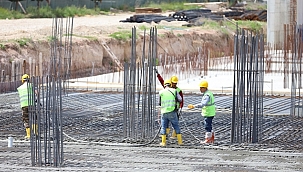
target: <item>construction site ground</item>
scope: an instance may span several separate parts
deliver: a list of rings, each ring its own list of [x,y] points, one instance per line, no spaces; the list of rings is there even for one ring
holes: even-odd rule
[[[1,145],[1,171],[122,171],[238,171],[303,171],[302,118],[291,118],[283,113],[290,108],[287,104],[288,99],[284,97],[269,97],[264,99],[265,107],[271,106],[264,117],[263,128],[264,126],[263,140],[254,144],[245,143],[239,144],[230,144],[231,117],[230,113],[232,102],[230,95],[216,95],[218,112],[214,122],[214,129],[216,133],[216,140],[214,145],[201,145],[200,142],[204,137],[203,121],[199,110],[184,110],[180,121],[181,129],[183,136],[184,146],[178,146],[176,140],[169,138],[167,146],[162,148],[158,145],[161,141],[157,134],[160,125],[155,121],[154,127],[156,135],[148,140],[126,140],[123,136],[123,94],[118,92],[70,92],[68,96],[63,96],[63,121],[64,143],[64,165],[58,169],[50,166],[32,167],[31,160],[30,142],[24,139],[24,132],[17,93],[0,94],[0,103],[1,127],[0,131]],[[187,100],[191,99],[195,103],[200,102],[200,95],[190,94],[184,96]],[[14,147],[8,147],[8,136],[14,137]]]
[[[303,171],[303,136],[302,129],[303,121],[301,117],[289,117],[290,99],[286,97],[264,97],[263,140],[256,144],[246,143],[230,143],[230,136],[232,99],[230,95],[216,95],[216,100],[218,112],[214,120],[214,128],[216,135],[215,145],[201,145],[200,141],[204,138],[203,120],[200,114],[200,110],[184,110],[180,121],[181,129],[183,136],[184,146],[178,146],[176,140],[168,139],[168,145],[163,148],[159,146],[160,140],[157,134],[159,127],[158,121],[154,123],[155,136],[147,140],[126,140],[123,136],[123,94],[119,92],[71,92],[63,98],[63,104],[64,162],[62,167],[56,168],[51,166],[33,167],[31,163],[30,141],[24,139],[24,129],[21,116],[20,102],[16,92],[4,94],[0,94],[0,113],[1,117],[0,124],[0,145],[1,157],[0,171],[164,171],[222,171],[230,172],[237,171],[242,172],[277,171],[286,172]],[[36,40],[45,39],[51,35],[52,19],[23,19],[19,20],[0,20],[1,27],[0,38],[5,41],[29,37]],[[81,18],[75,18],[74,25],[74,34],[78,36],[73,41],[80,41],[81,36],[98,36],[119,30],[119,27],[131,29],[134,25],[138,26],[143,24],[123,23],[118,22],[133,14],[117,14],[109,16],[89,16]],[[201,98],[201,94],[189,94],[185,97],[192,103],[198,103]],[[14,137],[14,147],[8,147],[8,136]],[[173,22],[169,25],[181,26],[181,22]],[[6,52],[12,53],[12,57],[20,58],[17,56],[13,56],[16,52]],[[189,32],[187,29],[181,32]]]

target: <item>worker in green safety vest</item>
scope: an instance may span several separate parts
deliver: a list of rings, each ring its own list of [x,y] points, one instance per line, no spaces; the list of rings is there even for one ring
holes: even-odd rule
[[[171,79],[169,79],[164,82],[165,88],[159,92],[159,96],[160,96],[159,100],[159,104],[161,107],[161,129],[160,133],[162,138],[162,143],[161,141],[160,146],[166,146],[166,130],[168,127],[170,121],[172,125],[175,130],[177,135],[178,145],[183,145],[181,131],[179,125],[179,121],[177,115],[177,103],[182,101],[182,98],[176,89],[172,88],[170,88],[171,86]]]
[[[31,97],[33,96],[33,91],[31,83],[29,83],[29,78],[30,78],[28,74],[24,74],[21,79],[23,84],[19,87],[17,88],[19,95],[22,112],[22,121],[23,119],[24,126],[26,130],[26,134],[25,138],[30,138],[30,130],[29,119],[29,115],[28,106],[32,105],[34,103],[31,103],[30,98]]]
[[[212,123],[213,119],[216,114],[216,110],[214,96],[212,92],[208,90],[208,82],[204,80],[199,85],[201,94],[202,93],[203,93],[203,97],[202,98],[201,103],[195,105],[189,104],[188,107],[189,109],[198,108],[202,108],[202,113],[201,113],[204,118],[204,126],[206,131],[205,136],[205,141],[201,141],[201,144],[208,143],[214,143],[214,133],[212,129]]]
[[[184,102],[183,94],[182,90],[178,87],[177,88],[178,78],[177,76],[173,76],[169,79],[171,79],[171,88],[173,88],[177,90],[180,95],[182,99],[182,101],[181,102],[177,102],[177,114],[178,120],[179,120],[183,106]],[[164,88],[165,88],[164,81],[164,80],[155,67],[154,69],[157,75],[157,77],[159,81],[163,87]],[[175,129],[172,132],[172,134],[170,138],[175,139],[177,138],[177,135]],[[170,128],[168,124],[168,128],[166,130],[166,135],[168,136],[170,132]]]

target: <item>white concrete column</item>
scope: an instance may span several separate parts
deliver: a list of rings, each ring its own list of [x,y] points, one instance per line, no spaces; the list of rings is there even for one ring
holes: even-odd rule
[[[300,26],[301,25],[303,24],[303,0],[297,0],[297,22]]]
[[[282,43],[284,38],[283,39],[284,24],[289,24],[289,20],[290,0],[268,0],[267,3],[267,41],[271,44],[275,44]]]

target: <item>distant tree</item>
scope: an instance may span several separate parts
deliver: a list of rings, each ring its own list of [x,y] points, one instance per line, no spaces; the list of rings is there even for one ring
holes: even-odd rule
[[[101,5],[102,1],[103,0],[91,0],[94,1],[95,7],[95,11],[98,5],[99,2]]]
[[[46,0],[46,1],[48,4],[48,6],[50,6],[51,0]]]
[[[37,9],[41,8],[40,7],[40,2],[44,0],[31,0],[33,1],[37,1]]]
[[[232,0],[228,0],[229,4],[230,7],[235,6],[235,4],[239,3],[238,2],[238,0]],[[240,1],[242,0],[239,0]]]
[[[235,5],[234,4],[238,3],[238,0],[228,0],[229,4]]]

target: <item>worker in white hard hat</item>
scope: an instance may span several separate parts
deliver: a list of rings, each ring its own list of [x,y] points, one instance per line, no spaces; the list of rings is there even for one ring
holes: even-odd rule
[[[162,138],[162,143],[161,141],[160,146],[166,146],[166,130],[170,121],[172,125],[176,132],[178,143],[178,145],[183,145],[182,137],[181,132],[179,125],[179,120],[178,120],[176,108],[177,108],[177,102],[181,102],[182,98],[179,94],[176,89],[172,88],[170,88],[171,84],[171,80],[170,79],[166,80],[165,80],[164,84],[165,88],[159,92],[159,104],[161,107],[161,129],[160,133]]]
[[[216,110],[214,96],[212,92],[208,90],[208,82],[204,80],[199,85],[201,93],[203,93],[203,95],[201,103],[195,105],[189,104],[188,107],[189,109],[198,108],[202,108],[202,113],[201,113],[204,118],[204,126],[206,131],[205,136],[205,141],[200,142],[203,144],[206,143],[214,143],[214,133],[212,129],[212,123],[213,119],[216,114]]]

